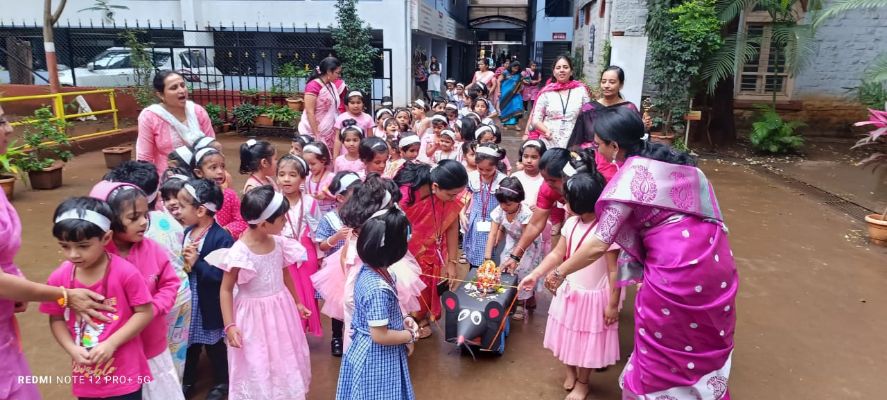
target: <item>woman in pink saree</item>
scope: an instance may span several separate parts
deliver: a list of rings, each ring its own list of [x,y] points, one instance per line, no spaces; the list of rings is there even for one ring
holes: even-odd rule
[[[599,223],[588,242],[546,278],[546,286],[551,290],[561,286],[565,277],[601,257],[613,242],[624,248],[619,260],[620,284],[643,282],[637,293],[635,316],[634,350],[620,378],[624,399],[703,399],[708,400],[729,399],[728,384],[734,341],[738,277],[724,222],[712,186],[690,156],[642,139],[644,127],[641,118],[635,111],[620,106],[597,114],[595,125],[595,145],[606,160],[626,160],[606,187],[595,208]],[[521,285],[530,285],[534,279],[527,278]]]
[[[441,310],[438,286],[441,277],[458,279],[456,268],[460,252],[458,240],[459,226],[459,212],[463,206],[462,195],[468,182],[467,172],[460,162],[452,160],[443,160],[434,168],[426,164],[406,163],[393,179],[401,188],[402,196],[400,204],[410,222],[412,229],[411,238],[408,243],[408,249],[420,266],[422,274],[421,279],[426,286],[420,297],[420,309],[416,314],[420,327],[419,338],[426,338],[431,335],[430,320],[439,318]],[[456,285],[457,281],[451,280],[449,284],[451,289]]]
[[[305,103],[304,116],[299,123],[298,130],[300,134],[311,136],[327,145],[329,149],[334,149],[335,139],[335,132],[334,125],[336,117],[345,110],[343,96],[347,87],[340,78],[342,69],[340,61],[334,57],[326,57],[320,62],[305,89]]]

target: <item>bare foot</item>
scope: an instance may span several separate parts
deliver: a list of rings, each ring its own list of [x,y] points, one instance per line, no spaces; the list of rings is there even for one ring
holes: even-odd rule
[[[575,386],[577,378],[574,368],[567,368],[567,375],[563,384],[564,390],[569,391],[573,390]]]
[[[566,400],[585,400],[589,394],[590,390],[588,383],[582,383],[577,380],[573,389],[566,397]]]

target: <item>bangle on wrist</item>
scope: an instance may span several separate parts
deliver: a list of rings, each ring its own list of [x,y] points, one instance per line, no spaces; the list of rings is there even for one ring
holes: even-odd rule
[[[509,258],[516,262],[520,262],[521,261],[521,257],[513,254],[508,254]]]
[[[67,290],[68,289],[63,286],[59,286],[59,287],[62,291],[62,297],[58,298],[56,301],[59,306],[63,308],[67,308],[68,306],[68,294]]]
[[[227,334],[228,329],[237,325],[233,322],[226,325],[225,326],[223,330],[223,332]]]

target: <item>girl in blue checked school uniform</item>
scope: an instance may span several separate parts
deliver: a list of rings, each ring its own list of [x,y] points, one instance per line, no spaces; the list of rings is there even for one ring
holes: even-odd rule
[[[504,157],[504,153],[497,145],[490,143],[478,145],[475,151],[475,160],[476,170],[469,173],[468,190],[471,194],[471,199],[463,209],[462,222],[465,232],[463,243],[463,251],[471,267],[476,268],[482,264],[488,237],[492,227],[492,221],[491,214],[499,204],[495,197],[495,193],[500,183],[506,176],[496,168]]]
[[[412,352],[418,332],[418,326],[411,316],[404,316],[400,309],[394,278],[386,269],[406,255],[410,229],[406,215],[395,205],[376,212],[361,226],[357,244],[358,255],[364,263],[356,279],[354,291],[355,310],[351,326],[354,331],[352,344],[344,356],[340,371],[336,396],[336,400],[411,400],[415,398],[410,379],[407,358]]]

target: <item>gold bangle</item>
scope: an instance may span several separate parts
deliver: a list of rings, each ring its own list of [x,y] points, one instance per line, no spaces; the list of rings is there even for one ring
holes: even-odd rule
[[[56,300],[57,304],[63,308],[67,308],[68,304],[68,296],[67,289],[63,286],[59,286],[59,287],[62,291],[62,297]]]

